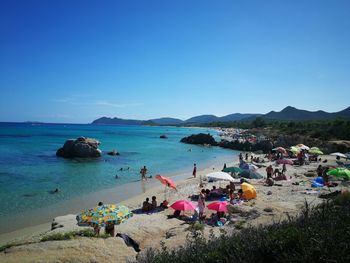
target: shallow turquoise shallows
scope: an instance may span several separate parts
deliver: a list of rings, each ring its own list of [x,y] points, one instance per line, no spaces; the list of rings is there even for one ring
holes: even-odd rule
[[[26,124],[0,123],[0,217],[19,214],[27,211],[45,207],[89,193],[94,192],[139,180],[140,178],[139,170],[145,164],[148,169],[148,175],[165,174],[171,174],[180,171],[191,171],[193,163],[203,164],[213,162],[220,159],[231,158],[236,152],[215,147],[203,147],[184,144],[179,142],[182,137],[195,133],[203,132],[217,135],[214,130],[191,128],[132,126],[109,126],[62,124]],[[100,149],[104,152],[101,158],[85,160],[81,159],[68,160],[55,156],[56,150],[62,146],[67,139],[81,136],[97,138],[101,143]],[[120,156],[110,156],[106,153],[114,149],[120,152]],[[60,188],[60,194],[50,193],[56,188]],[[168,135],[168,139],[159,139],[160,134]]]

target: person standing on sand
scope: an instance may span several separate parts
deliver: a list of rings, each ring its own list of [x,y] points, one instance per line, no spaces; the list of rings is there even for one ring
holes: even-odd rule
[[[196,173],[197,167],[196,169],[196,164],[194,164],[193,171],[192,175],[193,175],[194,178],[196,178]]]
[[[146,166],[142,167],[144,168],[141,168],[140,172],[141,176],[141,180],[147,180],[146,176],[147,170]]]
[[[273,170],[272,165],[269,165],[266,169],[267,175],[267,179],[271,178],[272,176]]]
[[[199,217],[200,221],[203,217],[205,205],[205,201],[206,193],[205,189],[202,189],[199,195],[198,202]]]
[[[283,164],[282,173],[284,176],[287,170],[286,165],[286,164]]]

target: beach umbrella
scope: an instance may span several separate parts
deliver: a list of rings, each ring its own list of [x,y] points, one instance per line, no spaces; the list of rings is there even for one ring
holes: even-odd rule
[[[272,149],[272,151],[276,151],[281,153],[285,155],[289,155],[288,154],[285,148],[281,147],[277,147],[277,148]]]
[[[309,151],[310,154],[317,155],[323,155],[323,152],[319,149],[316,147],[312,147]]]
[[[259,168],[255,165],[254,164],[242,163],[241,165],[240,163],[240,168],[244,170],[247,170],[254,171],[258,169]]]
[[[162,184],[170,188],[172,188],[176,190],[176,186],[174,182],[170,179],[164,176],[158,175],[156,175],[155,178],[159,180]]]
[[[78,224],[85,224],[87,225],[96,224],[100,226],[105,226],[109,222],[114,222],[115,224],[119,224],[123,222],[127,219],[133,216],[133,214],[127,207],[122,205],[118,206],[114,204],[108,204],[100,206],[85,210],[80,214],[77,217]]]
[[[243,192],[245,198],[248,199],[253,199],[257,197],[257,193],[255,189],[252,185],[249,184],[244,182],[244,183],[241,184],[241,188]]]
[[[170,206],[170,207],[174,209],[174,210],[187,211],[191,211],[196,209],[196,205],[191,202],[192,201],[184,200],[179,200],[175,202]]]
[[[291,146],[289,150],[295,154],[299,153],[300,152],[300,148],[296,146]]]
[[[286,164],[293,165],[293,161],[288,159],[279,159],[275,161],[279,164]]]
[[[311,149],[307,146],[303,144],[299,144],[296,146],[303,150],[309,150]]]
[[[235,173],[239,173],[243,171],[241,168],[237,167],[228,167],[222,170],[224,172],[231,173],[231,172]]]
[[[213,210],[219,212],[227,212],[227,204],[229,204],[225,201],[217,201],[215,202],[214,202],[208,205],[207,206],[208,209]]]
[[[240,173],[239,172],[239,176],[247,179],[262,179],[263,177],[262,175],[256,172],[248,170],[245,170]]]
[[[338,177],[344,177],[350,179],[350,170],[343,168],[335,168],[337,169],[333,169],[327,172],[327,175],[330,175]]]
[[[206,175],[208,179],[221,180],[234,182],[234,180],[228,173],[222,172],[213,172],[211,173],[210,173]]]
[[[336,153],[332,153],[329,155],[334,156],[335,156],[343,158],[347,158],[348,157],[344,154],[337,152]]]
[[[164,186],[165,184],[164,197],[165,201],[167,199],[166,196],[166,190],[168,186],[168,188],[172,188],[176,190],[177,190],[176,187],[175,183],[170,179],[164,176],[158,175],[156,175],[155,178],[160,181]]]

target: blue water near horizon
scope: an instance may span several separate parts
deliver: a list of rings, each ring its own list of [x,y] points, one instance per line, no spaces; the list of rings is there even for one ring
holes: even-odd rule
[[[45,207],[86,194],[136,181],[140,179],[139,169],[145,164],[149,170],[148,175],[167,174],[182,170],[191,171],[193,163],[203,164],[216,159],[233,157],[237,152],[216,147],[206,147],[184,144],[179,142],[182,137],[201,132],[210,133],[217,137],[217,131],[198,128],[160,127],[146,126],[119,126],[80,124],[43,124],[21,123],[0,123],[0,217],[19,214],[33,209]],[[80,137],[80,136],[96,138],[101,142],[102,157],[95,159],[67,159],[56,157],[56,150],[61,147],[67,139]],[[120,156],[110,156],[105,153],[114,149],[120,152]],[[160,134],[166,134],[169,139],[159,139]],[[50,193],[56,187],[61,191],[57,194]],[[118,179],[114,178],[117,173]],[[123,167],[123,171],[118,170]],[[129,170],[125,171],[128,166]]]

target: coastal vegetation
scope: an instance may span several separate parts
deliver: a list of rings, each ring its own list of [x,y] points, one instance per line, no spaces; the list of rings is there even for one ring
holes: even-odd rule
[[[193,234],[188,239],[186,245],[182,246],[175,250],[170,250],[163,246],[161,250],[149,249],[138,257],[137,262],[145,263],[152,262],[265,262],[350,262],[350,249],[348,242],[350,235],[350,194],[346,192],[339,196],[333,201],[329,201],[312,208],[306,203],[304,208],[299,216],[293,218],[289,217],[285,220],[268,225],[262,225],[255,227],[249,226],[231,234],[224,234],[219,237],[210,236],[209,239],[204,238],[200,231],[193,230]]]
[[[236,128],[247,129],[254,129],[257,131],[264,133],[268,135],[280,134],[295,135],[300,135],[316,139],[325,140],[350,140],[350,119],[345,119],[339,118],[331,120],[324,120],[302,121],[289,121],[271,120],[267,120],[261,117],[258,117],[253,120],[249,120],[229,122],[215,122],[209,123],[202,126],[209,127]]]

